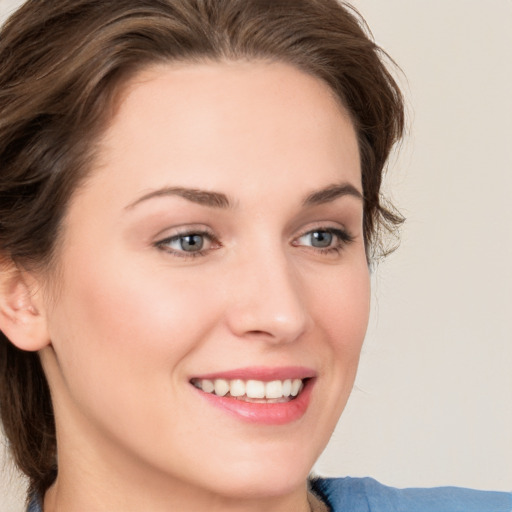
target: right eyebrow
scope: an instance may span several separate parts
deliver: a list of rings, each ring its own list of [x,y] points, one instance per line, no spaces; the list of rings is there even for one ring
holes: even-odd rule
[[[232,206],[227,196],[223,193],[198,189],[182,187],[166,187],[150,192],[144,195],[128,205],[125,209],[131,209],[143,202],[156,197],[174,196],[178,196],[195,203],[205,206],[215,208],[221,208],[226,209]]]

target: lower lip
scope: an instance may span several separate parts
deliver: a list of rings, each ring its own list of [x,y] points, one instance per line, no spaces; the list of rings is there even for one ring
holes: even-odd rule
[[[249,423],[254,423],[266,425],[283,425],[291,423],[300,419],[305,413],[310,403],[311,393],[315,379],[308,379],[305,383],[303,388],[297,397],[287,402],[277,403],[259,403],[247,402],[229,397],[221,397],[211,393],[206,393],[197,388],[195,388],[209,403],[240,419]]]

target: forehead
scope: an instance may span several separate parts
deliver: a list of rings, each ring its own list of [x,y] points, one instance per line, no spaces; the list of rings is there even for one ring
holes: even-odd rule
[[[264,61],[236,61],[195,64],[179,63],[155,66],[145,70],[132,79],[123,92],[116,115],[101,141],[100,163],[110,171],[97,173],[97,179],[114,182],[117,195],[125,184],[137,178],[140,192],[171,184],[201,188],[236,187],[250,192],[256,181],[269,180],[277,186],[298,183],[306,189],[325,185],[326,181],[338,182],[346,178],[359,188],[361,180],[357,141],[353,126],[347,113],[328,86],[322,81],[287,64]]]

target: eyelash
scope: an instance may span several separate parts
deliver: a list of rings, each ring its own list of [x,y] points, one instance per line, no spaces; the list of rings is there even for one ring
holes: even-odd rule
[[[206,230],[185,230],[164,239],[157,241],[154,245],[159,249],[177,257],[186,259],[195,258],[207,255],[210,251],[223,246],[212,231]],[[315,233],[326,233],[334,236],[336,239],[335,245],[323,248],[316,248],[312,246],[306,246],[318,253],[323,254],[338,254],[348,245],[354,241],[354,237],[347,231],[342,229],[330,227],[317,227],[319,228],[310,229],[304,232],[296,238],[292,244],[297,247],[303,247],[295,242],[305,236]],[[206,249],[191,252],[183,251],[179,251],[169,248],[168,244],[179,241],[182,238],[193,235],[204,237],[212,245]]]
[[[306,231],[294,240],[297,240],[309,234],[318,233],[327,233],[332,235],[336,238],[335,245],[324,248],[317,248],[310,246],[308,247],[321,254],[338,254],[348,245],[354,241],[354,237],[347,230],[331,227],[324,227],[320,226]],[[297,246],[299,244],[293,244]]]

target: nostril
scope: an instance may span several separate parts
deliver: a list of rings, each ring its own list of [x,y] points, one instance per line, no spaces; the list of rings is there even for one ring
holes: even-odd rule
[[[253,330],[246,333],[248,334],[260,337],[272,336],[273,335],[269,332],[261,330]]]

